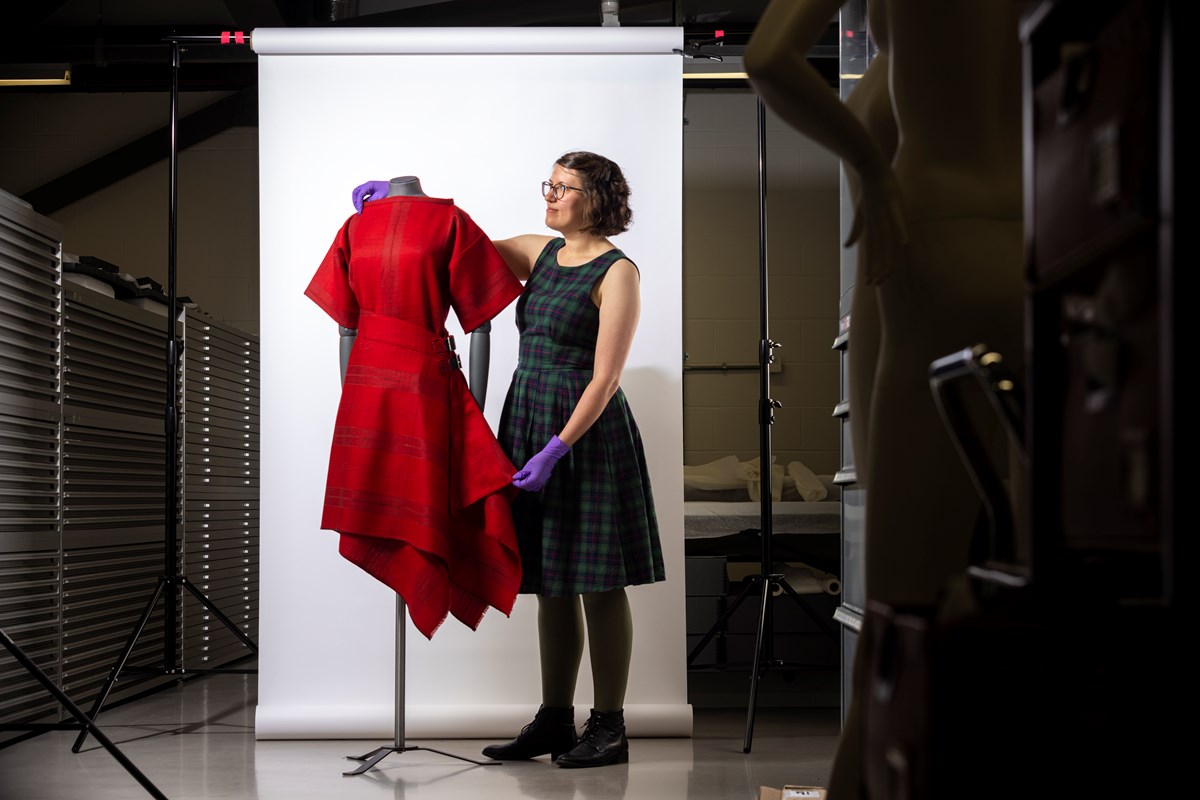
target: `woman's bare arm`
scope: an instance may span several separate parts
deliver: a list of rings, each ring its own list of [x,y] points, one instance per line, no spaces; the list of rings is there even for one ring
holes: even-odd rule
[[[525,234],[502,240],[494,240],[493,243],[515,276],[523,282],[528,279],[538,256],[552,237],[532,234]]]
[[[614,263],[607,272],[599,288],[600,318],[592,378],[576,405],[567,423],[559,434],[559,438],[569,446],[577,442],[597,420],[619,387],[622,373],[631,348],[640,313],[640,278],[636,267],[629,260],[623,259]]]

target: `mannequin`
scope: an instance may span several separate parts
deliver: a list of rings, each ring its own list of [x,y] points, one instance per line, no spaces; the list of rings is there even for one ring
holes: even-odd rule
[[[390,179],[388,197],[403,196],[427,196],[423,191],[419,178],[416,176],[403,176]]]
[[[866,511],[866,597],[890,604],[932,604],[952,576],[964,570],[981,503],[934,404],[928,380],[929,362],[973,344],[986,343],[1019,372],[1023,350],[1021,84],[1019,17],[1025,1],[989,0],[960,4],[920,0],[870,0],[869,26],[881,53],[845,106],[805,58],[844,0],[774,0],[762,17],[745,53],[746,72],[765,102],[789,124],[842,158],[855,191],[856,213],[849,240],[860,245],[849,354],[856,459],[864,452],[870,493]],[[858,797],[860,718],[852,704],[835,759],[829,794],[831,800]],[[968,412],[1003,457],[1004,436],[982,396]],[[859,345],[860,322],[871,320],[871,293],[879,311],[878,355]],[[867,426],[858,425],[867,408]]]
[[[406,603],[410,618],[421,633],[430,639],[449,613],[474,630],[488,607],[509,614],[519,588],[520,566],[510,508],[514,465],[508,460],[470,392],[445,324],[451,308],[464,330],[474,330],[520,296],[522,285],[474,221],[450,199],[426,197],[415,175],[389,181],[377,211],[353,215],[343,223],[305,292],[342,329],[343,387],[331,447],[321,528],[339,533],[339,554],[394,590]]]
[[[855,287],[851,300],[850,340],[848,354],[848,390],[851,412],[851,438],[858,489],[869,490],[869,469],[868,450],[871,401],[880,343],[880,324],[878,303],[874,287],[867,284],[867,247],[859,246],[856,250],[856,272]],[[846,101],[846,107],[859,119],[886,159],[891,160],[896,152],[898,134],[888,91],[887,53],[879,52],[872,60],[863,76]],[[855,173],[849,170],[847,174],[850,193],[856,207],[861,203],[862,191]]]
[[[426,196],[421,186],[419,178],[415,176],[403,176],[390,179],[388,196]],[[340,342],[340,366],[343,383],[356,334],[356,330],[339,326]],[[475,381],[471,380],[471,385],[475,386]]]
[[[471,335],[469,367],[469,384],[472,395],[482,409],[485,401],[490,358],[490,336],[491,324],[489,320],[476,328]],[[401,176],[389,179],[387,197],[406,196],[426,197],[418,176]],[[356,331],[339,326],[339,332],[341,337],[340,350],[341,373],[344,378]]]

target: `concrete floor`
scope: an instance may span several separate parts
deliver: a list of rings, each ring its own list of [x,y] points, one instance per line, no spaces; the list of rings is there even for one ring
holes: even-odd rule
[[[840,728],[837,707],[779,707],[778,693],[788,691],[781,683],[767,687],[757,708],[751,754],[743,754],[749,677],[742,673],[724,682],[730,702],[695,708],[693,738],[632,739],[630,764],[571,771],[552,766],[547,756],[530,762],[511,762],[498,766],[478,766],[453,756],[484,760],[478,751],[491,740],[407,740],[406,745],[428,748],[391,754],[360,776],[344,777],[357,763],[346,759],[392,743],[384,741],[255,741],[253,726],[257,676],[225,674],[198,678],[103,712],[99,720],[102,731],[171,800],[230,798],[241,800],[356,800],[360,798],[418,798],[422,800],[543,798],[557,800],[650,800],[757,800],[760,785],[825,784]],[[0,797],[4,800],[131,800],[150,796],[93,737],[78,755],[69,750],[77,733],[65,730],[36,736],[0,749]],[[719,679],[709,677],[706,684],[709,698]]]

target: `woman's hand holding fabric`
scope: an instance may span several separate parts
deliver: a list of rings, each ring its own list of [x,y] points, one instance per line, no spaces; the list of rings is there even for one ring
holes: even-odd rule
[[[352,201],[357,213],[361,213],[364,204],[369,200],[378,199],[388,196],[389,188],[389,181],[368,181],[354,188],[352,195]]]
[[[539,491],[544,487],[550,476],[556,463],[571,449],[555,435],[543,449],[529,460],[513,477],[513,485],[526,491],[535,492]]]

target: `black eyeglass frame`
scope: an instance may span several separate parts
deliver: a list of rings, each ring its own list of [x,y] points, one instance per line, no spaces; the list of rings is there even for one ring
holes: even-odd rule
[[[562,183],[553,184],[548,181],[541,182],[542,192],[543,199],[551,199],[558,200],[565,196],[566,189],[583,193],[584,189],[568,186]]]

